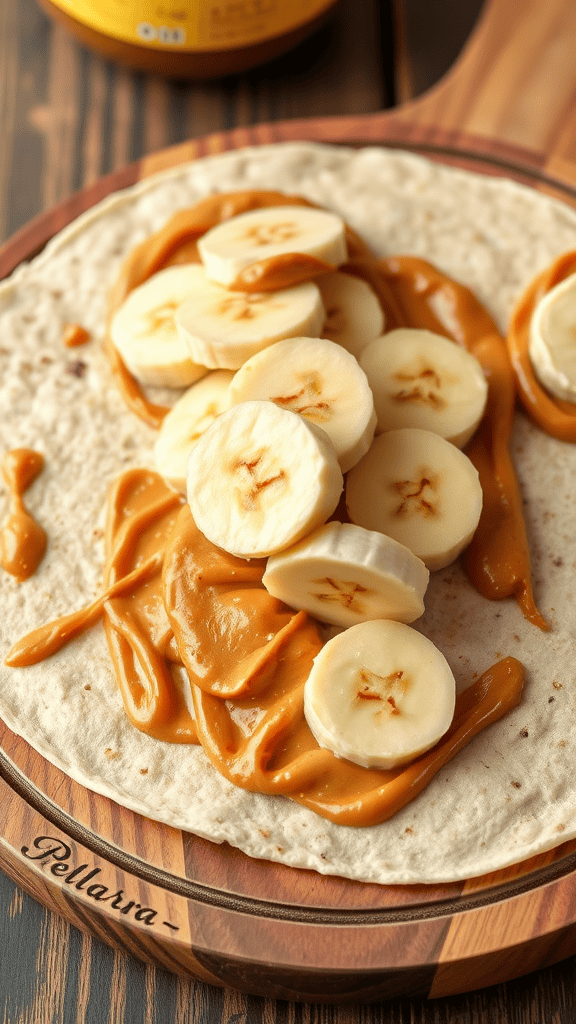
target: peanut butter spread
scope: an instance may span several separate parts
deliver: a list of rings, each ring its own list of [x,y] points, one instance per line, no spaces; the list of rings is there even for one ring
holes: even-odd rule
[[[559,258],[532,282],[521,298],[513,314],[508,337],[509,352],[515,370],[520,398],[527,412],[541,429],[561,441],[576,442],[576,405],[550,395],[542,387],[536,379],[528,352],[530,323],[535,306],[546,293],[576,271],[576,252],[569,252]]]
[[[91,340],[89,332],[84,329],[79,323],[69,323],[64,326],[62,337],[62,342],[65,347],[72,348],[78,347],[87,343]]]
[[[12,511],[0,534],[0,565],[21,583],[29,578],[37,568],[46,550],[46,533],[26,509],[22,496],[44,467],[42,454],[29,449],[13,449],[4,456],[2,467],[4,479],[11,493]]]
[[[204,751],[220,772],[237,785],[260,792],[286,795],[337,823],[358,826],[369,825],[386,820],[417,795],[446,762],[484,726],[498,719],[520,701],[523,667],[513,658],[497,664],[459,698],[452,727],[434,749],[407,767],[388,771],[367,769],[343,760],[317,745],[304,718],[303,689],[321,642],[315,625],[304,612],[294,613],[268,594],[260,582],[265,567],[264,560],[246,561],[224,553],[204,538],[194,523],[188,506],[183,506],[164,561],[165,604],[192,688],[196,723]]]
[[[421,791],[427,783],[478,731],[505,714],[520,701],[523,667],[512,657],[499,662],[458,697],[453,725],[436,747],[407,767],[388,771],[367,769],[339,759],[317,745],[304,719],[302,690],[321,641],[315,623],[303,612],[295,613],[269,595],[261,584],[264,560],[240,560],[213,546],[196,528],[187,505],[154,473],[132,469],[118,480],[109,498],[105,592],[88,608],[35,631],[12,648],[6,663],[12,666],[38,662],[102,617],[125,709],[136,728],[169,742],[201,743],[208,758],[226,778],[245,789],[285,795],[344,825],[370,825],[387,819]],[[515,399],[514,365],[520,381],[529,380],[535,407],[544,411],[538,423],[552,434],[558,416],[575,424],[574,407],[548,399],[530,377],[523,332],[536,297],[575,268],[576,256],[562,259],[529,290],[515,314],[510,352],[491,317],[471,292],[421,259],[404,256],[377,260],[363,242],[348,228],[349,262],[340,269],[363,278],[376,290],[386,314],[387,329],[416,326],[442,334],[470,350],[482,364],[490,387],[486,415],[466,451],[479,472],[484,498],[481,521],[463,561],[470,580],[482,595],[493,600],[514,596],[527,619],[542,629],[549,628],[534,603],[530,575],[530,560],[519,490],[509,451]],[[199,261],[196,242],[205,231],[231,216],[263,206],[311,203],[275,192],[248,191],[214,196],[173,216],[164,229],[131,251],[111,295],[110,316],[134,288],[165,266]],[[262,292],[287,287],[334,269],[312,257],[295,254],[264,260],[244,270],[231,289]],[[168,409],[150,403],[108,339],[105,350],[129,407],[151,425],[159,426]],[[556,419],[548,414],[546,402],[554,405]]]
[[[88,608],[38,629],[11,648],[6,664],[17,667],[40,661],[102,616],[125,709],[135,727],[157,738],[177,743],[200,743],[211,762],[229,780],[245,789],[287,796],[335,822],[359,827],[384,821],[413,799],[454,755],[482,729],[503,716],[521,700],[524,670],[517,660],[508,657],[494,666],[458,697],[453,725],[435,748],[406,767],[388,771],[367,769],[342,760],[317,745],[304,718],[303,688],[315,656],[322,644],[315,623],[303,612],[295,613],[268,594],[261,584],[265,560],[244,561],[215,548],[196,528],[187,505],[157,474],[144,470],[128,470],[111,490],[108,509],[105,581],[106,591]],[[177,676],[182,664],[187,670],[194,712],[193,720]]]

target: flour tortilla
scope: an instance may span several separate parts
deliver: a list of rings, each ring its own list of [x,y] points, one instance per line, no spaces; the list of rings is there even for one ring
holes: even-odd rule
[[[573,510],[576,449],[546,437],[518,413],[512,447],[525,499],[537,602],[553,628],[547,635],[525,621],[514,600],[490,603],[473,592],[458,563],[433,575],[426,597],[426,614],[415,625],[436,642],[452,666],[459,690],[503,655],[516,655],[528,670],[522,706],[483,734],[441,772],[421,796],[386,824],[361,830],[334,825],[289,800],[240,791],[218,775],[199,748],[162,744],[136,731],[124,715],[100,624],[45,663],[23,670],[0,668],[0,717],[47,758],[79,782],[144,815],[216,841],[227,841],[252,856],[380,884],[438,882],[484,874],[543,851],[576,835],[576,731],[570,727],[576,699],[574,660],[576,521]],[[40,256],[0,286],[1,448],[31,447],[44,453],[47,467],[27,494],[28,506],[49,533],[49,550],[38,572],[22,585],[2,572],[1,644],[4,652],[27,630],[88,603],[101,591],[102,512],[109,483],[127,466],[151,465],[154,433],[124,408],[100,349],[108,290],[126,253],[180,209],[216,190],[281,187],[339,212],[379,254],[407,253],[425,257],[474,290],[504,329],[513,303],[528,281],[563,251],[576,247],[576,213],[562,204],[515,183],[451,169],[399,151],[286,144],[227,153],[172,170],[106,200],[57,236]],[[67,351],[61,341],[63,323],[78,321],[94,335],[90,346]],[[0,495],[0,516],[6,517],[8,494]],[[87,364],[81,377],[70,363]]]

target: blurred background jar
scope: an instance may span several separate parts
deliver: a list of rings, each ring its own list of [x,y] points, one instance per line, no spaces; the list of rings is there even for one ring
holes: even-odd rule
[[[177,78],[200,80],[241,72],[283,54],[316,30],[328,16],[338,0],[39,0],[40,6],[50,15],[69,29],[84,43],[104,56],[136,69]]]

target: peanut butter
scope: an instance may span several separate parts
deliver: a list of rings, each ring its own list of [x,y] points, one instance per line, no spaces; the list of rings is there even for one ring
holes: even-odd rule
[[[62,337],[62,342],[65,347],[72,348],[78,347],[89,342],[91,340],[89,332],[84,329],[79,323],[69,323],[64,326]]]
[[[383,822],[417,795],[427,783],[478,731],[505,714],[520,701],[523,681],[523,667],[512,657],[498,663],[458,697],[453,725],[437,746],[407,767],[388,771],[366,769],[342,760],[317,746],[303,713],[303,686],[321,642],[315,623],[304,612],[294,612],[268,594],[261,582],[265,560],[241,560],[216,548],[197,530],[188,507],[155,473],[133,469],[118,479],[109,497],[104,592],[90,607],[33,632],[13,647],[6,663],[24,666],[43,659],[102,616],[124,706],[135,727],[165,742],[201,743],[209,759],[226,778],[245,789],[288,796],[335,822],[357,826]],[[351,229],[347,230],[349,261],[342,269],[365,279],[380,297],[388,329],[407,326],[432,330],[469,349],[481,362],[490,385],[486,415],[466,451],[479,472],[485,504],[477,533],[464,556],[465,569],[478,592],[493,600],[514,595],[527,619],[545,630],[548,626],[535,605],[530,582],[530,560],[518,486],[508,449],[514,413],[515,387],[513,366],[495,323],[473,294],[421,259],[406,257],[377,260]],[[198,262],[197,238],[216,223],[249,210],[270,205],[309,204],[306,200],[276,192],[250,191],[212,196],[190,209],[176,214],[160,232],[131,251],[110,297],[111,316],[129,292],[158,270],[179,263]],[[301,253],[264,260],[245,270],[232,288],[264,292],[288,286],[334,269]],[[168,410],[150,403],[108,340],[105,347],[130,408],[157,427]],[[527,295],[527,303],[576,265],[576,255],[545,274]]]
[[[122,475],[113,487],[109,498],[106,532],[106,553],[105,584],[111,586],[155,558],[154,570],[144,580],[106,600],[104,621],[109,648],[125,709],[134,725],[156,738],[181,743],[197,742],[196,729],[174,676],[174,666],[182,664],[163,603],[161,573],[166,543],[183,501],[180,495],[168,488],[157,474],[133,469]]]
[[[304,612],[294,613],[268,594],[260,582],[265,567],[263,560],[242,561],[212,546],[195,526],[188,506],[182,508],[164,561],[165,603],[192,688],[197,729],[204,751],[218,770],[235,784],[254,791],[286,795],[339,824],[362,826],[384,821],[409,802],[476,732],[511,709],[520,699],[524,669],[514,658],[501,661],[460,697],[451,729],[434,749],[407,767],[388,771],[367,769],[335,757],[330,751],[319,748],[304,718],[303,689],[321,642],[315,625]]]
[[[480,730],[500,718],[520,701],[524,669],[515,659],[507,658],[495,665],[458,698],[453,725],[437,746],[405,768],[388,771],[366,769],[340,759],[317,745],[304,718],[303,687],[321,642],[315,623],[303,612],[295,613],[268,594],[261,583],[265,560],[244,561],[221,551],[204,538],[193,522],[188,505],[153,472],[130,469],[113,486],[108,503],[105,591],[90,607],[39,629],[13,646],[6,664],[20,666],[40,661],[103,616],[124,706],[135,727],[159,739],[183,743],[199,742],[216,768],[234,784],[254,791],[287,796],[337,823],[361,827],[385,820],[414,798],[446,763]],[[187,671],[194,708],[194,722],[175,676],[182,663]]]
[[[512,317],[508,337],[508,345],[518,384],[519,397],[528,414],[543,431],[562,441],[576,442],[576,405],[550,395],[539,383],[534,373],[528,350],[531,317],[538,302],[547,292],[576,271],[576,252],[569,252],[561,257],[535,279],[526,290],[517,305]]]
[[[41,454],[30,449],[14,449],[6,453],[2,466],[4,479],[11,493],[12,511],[0,534],[0,563],[5,570],[16,578],[19,582],[23,582],[33,574],[42,559],[46,549],[46,533],[26,509],[22,496],[43,469],[43,458]]]

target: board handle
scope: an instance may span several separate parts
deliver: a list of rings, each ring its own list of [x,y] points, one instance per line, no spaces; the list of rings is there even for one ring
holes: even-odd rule
[[[570,134],[573,139],[576,126],[576,64],[574,57],[576,26],[573,0],[486,0],[478,21],[457,61],[445,76],[423,96],[398,108],[396,114],[416,124],[471,134],[536,151],[548,158],[563,145],[574,167],[575,147],[568,148]]]
[[[299,120],[252,126],[187,142],[143,159],[140,169],[140,178],[200,156],[246,145],[310,139],[332,142],[385,142],[391,140],[417,145],[458,146],[517,161],[574,188],[576,184],[576,62],[574,58],[574,0],[486,0],[479,18],[459,58],[445,76],[425,94],[388,111],[373,114]]]

